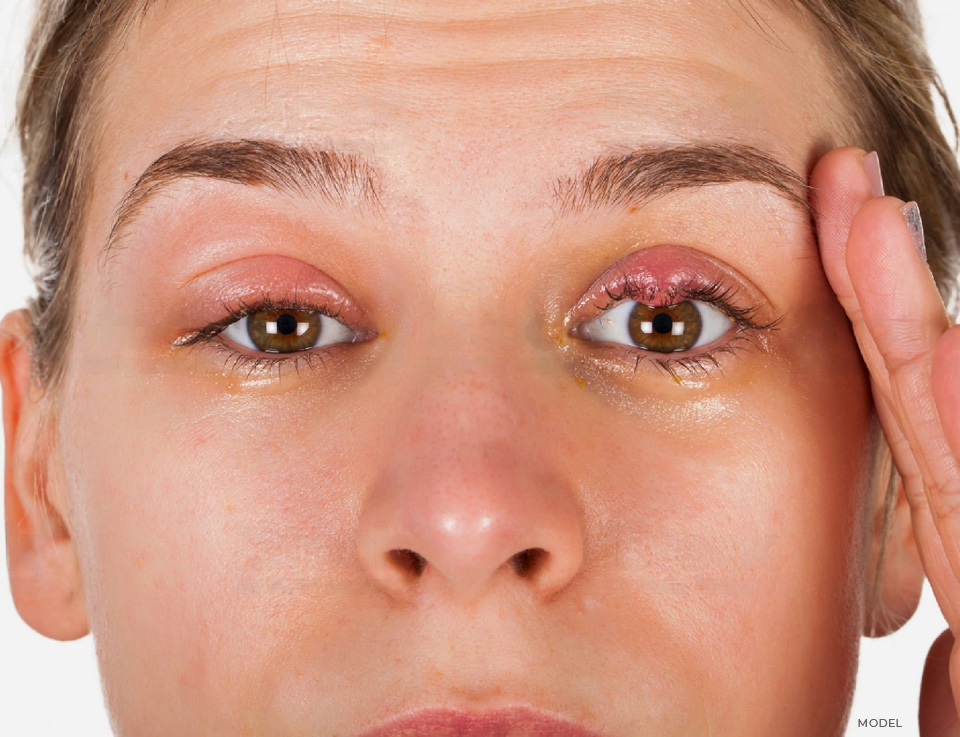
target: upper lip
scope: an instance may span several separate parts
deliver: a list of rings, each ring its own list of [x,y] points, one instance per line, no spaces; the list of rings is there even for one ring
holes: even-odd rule
[[[527,707],[520,707],[479,712],[471,712],[444,708],[423,710],[391,718],[362,733],[357,737],[603,737],[568,718]]]

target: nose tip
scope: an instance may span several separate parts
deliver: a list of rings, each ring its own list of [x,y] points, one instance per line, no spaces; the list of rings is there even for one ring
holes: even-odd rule
[[[395,599],[407,601],[420,596],[450,595],[464,602],[473,602],[498,586],[527,588],[537,600],[549,600],[574,578],[582,563],[583,547],[579,513],[572,496],[553,489],[528,485],[519,488],[514,477],[514,483],[503,487],[469,484],[443,489],[421,487],[421,494],[395,484],[378,490],[363,510],[357,551],[368,577]]]
[[[573,469],[557,449],[569,445],[561,435],[566,425],[554,421],[555,403],[544,389],[540,372],[531,372],[526,352],[510,349],[492,350],[494,336],[467,329],[468,341],[450,332],[443,360],[429,364],[394,401],[381,407],[383,428],[377,445],[383,452],[366,490],[357,531],[357,551],[367,578],[398,601],[454,597],[464,602],[506,591],[546,601],[565,588],[576,576],[584,556],[584,520]],[[515,346],[517,341],[507,336],[505,346]]]

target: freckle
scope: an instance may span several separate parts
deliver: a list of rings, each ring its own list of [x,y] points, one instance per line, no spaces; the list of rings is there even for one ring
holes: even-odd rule
[[[236,509],[235,505],[228,503],[227,502],[224,506],[224,511],[227,513],[232,513],[236,511]]]
[[[143,567],[143,560],[141,557],[137,557],[134,561],[134,566],[136,571],[141,571]]]
[[[382,338],[386,338],[388,334],[387,333],[386,331],[381,331],[383,332],[378,333],[378,337]]]

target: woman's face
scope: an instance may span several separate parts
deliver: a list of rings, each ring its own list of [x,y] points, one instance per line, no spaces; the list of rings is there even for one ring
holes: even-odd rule
[[[817,156],[841,142],[841,102],[812,26],[764,5],[639,0],[586,4],[312,2],[308,0],[170,1],[158,4],[111,58],[94,110],[100,145],[92,173],[66,393],[57,410],[57,451],[108,703],[119,735],[354,735],[397,712],[439,706],[475,711],[525,705],[565,715],[607,735],[839,735],[852,691],[862,616],[863,523],[873,438],[869,381],[849,325],[823,273],[801,186]],[[204,329],[246,306],[260,309],[218,335]]]

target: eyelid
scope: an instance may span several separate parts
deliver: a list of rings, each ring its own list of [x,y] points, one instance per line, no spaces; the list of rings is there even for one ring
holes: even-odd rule
[[[341,316],[342,310],[322,301],[314,303],[312,297],[304,298],[295,290],[293,296],[276,299],[265,289],[261,288],[258,296],[252,299],[240,298],[236,303],[221,299],[221,308],[226,316],[178,338],[173,343],[174,347],[182,347],[209,340],[221,335],[226,329],[249,316],[260,312],[282,310],[309,312],[324,316],[335,321],[354,333],[353,343],[376,336],[378,332],[362,327],[348,324]],[[257,350],[245,347],[246,350]]]
[[[330,277],[319,268],[294,257],[275,253],[239,257],[187,279],[179,289],[176,296],[184,305],[184,321],[195,325],[204,325],[226,315],[228,306],[257,301],[287,302],[286,307],[291,308],[296,304],[310,305],[312,309],[324,308],[325,314],[338,315],[340,320],[353,328],[371,330],[375,328],[368,314],[352,297],[353,290]]]
[[[281,379],[284,367],[291,367],[299,377],[301,365],[314,369],[324,366],[324,357],[337,357],[339,347],[367,341],[380,335],[377,331],[347,325],[340,317],[340,311],[323,304],[313,304],[310,300],[297,297],[273,300],[266,290],[261,290],[259,297],[250,302],[241,299],[237,307],[225,301],[222,306],[227,316],[179,338],[173,344],[173,348],[211,349],[224,358],[223,371],[232,360],[229,370],[230,375],[243,368],[249,368],[245,379],[261,379],[274,372]],[[262,312],[285,310],[308,312],[320,315],[342,325],[353,334],[353,339],[312,347],[304,350],[285,352],[267,352],[237,344],[232,338],[229,344],[222,334],[248,316]]]
[[[681,246],[662,246],[634,252],[610,268],[594,282],[566,320],[566,332],[589,346],[592,356],[613,356],[618,362],[629,361],[636,371],[642,362],[651,362],[678,381],[677,367],[696,373],[693,367],[707,373],[706,361],[723,371],[716,357],[720,353],[734,353],[744,349],[740,342],[750,343],[758,350],[765,350],[770,333],[776,330],[785,313],[769,320],[761,319],[769,314],[769,303],[757,295],[759,290],[742,279],[735,278],[727,268],[696,250]],[[686,301],[703,301],[731,319],[735,328],[726,333],[724,342],[711,341],[711,346],[679,352],[659,352],[624,343],[597,342],[583,335],[583,327],[628,300],[654,307],[666,307]],[[736,297],[742,290],[747,297]]]
[[[564,319],[564,327],[568,329],[573,324],[594,318],[610,307],[611,294],[622,294],[629,283],[632,288],[630,297],[650,306],[667,306],[681,301],[680,294],[690,295],[694,289],[707,289],[718,282],[740,295],[741,301],[753,307],[760,318],[772,317],[772,303],[762,291],[732,268],[700,250],[675,244],[646,247],[632,252],[610,267],[585,290],[583,296]]]

